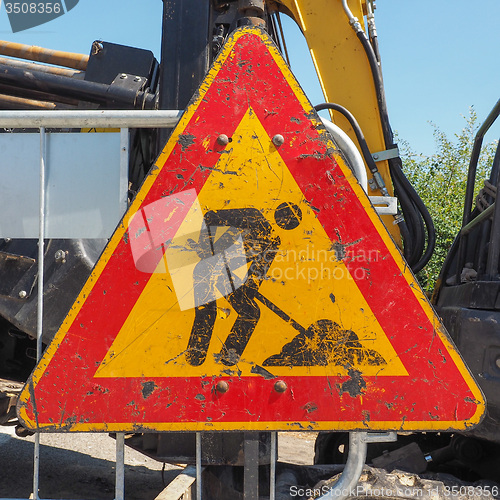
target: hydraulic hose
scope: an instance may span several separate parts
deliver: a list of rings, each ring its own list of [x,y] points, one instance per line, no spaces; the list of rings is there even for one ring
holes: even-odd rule
[[[423,230],[422,219],[427,231],[427,246],[422,256],[420,248],[425,248],[425,242],[419,243],[419,250],[417,253],[421,256],[417,262],[411,266],[415,273],[420,271],[429,261],[434,251],[436,240],[436,234],[434,225],[431,217],[425,205],[405,175],[402,169],[402,163],[400,158],[396,158],[390,162],[391,175],[396,184],[401,187],[405,193],[412,202],[420,215],[419,222],[421,228],[418,236],[423,238]],[[413,255],[413,260],[417,257]]]
[[[317,112],[327,109],[331,109],[340,112],[349,122],[354,131],[364,159],[372,173],[378,172],[378,169],[369,150],[365,137],[355,117],[344,107],[335,103],[324,103],[314,106],[314,107]]]
[[[389,194],[373,158],[370,152],[364,135],[355,117],[345,108],[335,103],[323,103],[314,107],[317,112],[326,109],[331,109],[340,112],[349,122],[354,132],[364,159],[369,169],[373,174],[379,188],[384,196],[388,196]],[[410,239],[415,239],[414,234],[409,231],[404,220],[400,224],[400,228],[402,235],[404,241],[410,241]],[[410,213],[410,218],[412,222],[411,227],[414,227],[417,222],[417,217],[409,211],[411,207],[406,199],[403,199],[401,204],[406,207],[406,211]],[[410,247],[406,246],[404,250],[404,254],[407,261],[411,260],[412,256],[409,251]]]
[[[381,120],[386,147],[393,143],[393,136],[392,131],[389,125],[389,121],[388,116],[382,77],[378,60],[370,41],[358,20],[351,12],[347,4],[347,0],[342,0],[343,7],[351,25],[362,45],[367,56],[375,86],[375,89],[379,106],[379,112]]]
[[[367,10],[367,18],[368,32],[371,45],[372,46],[377,60],[379,64],[381,60],[379,51],[377,35],[375,23],[374,10],[374,0],[369,0],[366,2]]]
[[[423,249],[425,242],[423,235],[424,234],[418,231],[422,228],[421,220],[417,211],[415,205],[409,197],[405,196],[404,190],[398,182],[393,179],[392,178],[394,187],[395,194],[399,202],[401,208],[401,212],[404,214],[404,226],[406,227],[406,232],[402,234],[404,243],[404,256],[408,263],[414,263],[418,261]],[[400,229],[403,225],[403,224],[400,224]],[[412,242],[410,246],[409,242]]]

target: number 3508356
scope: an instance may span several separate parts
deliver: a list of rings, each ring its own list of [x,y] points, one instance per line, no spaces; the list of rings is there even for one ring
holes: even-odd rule
[[[48,2],[6,2],[5,7],[8,14],[14,13],[15,14],[58,14],[62,12],[62,8],[61,3],[57,2],[50,3]]]

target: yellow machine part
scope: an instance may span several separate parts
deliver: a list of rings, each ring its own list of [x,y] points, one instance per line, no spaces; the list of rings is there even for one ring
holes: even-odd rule
[[[304,34],[323,92],[326,102],[333,102],[346,108],[354,115],[362,130],[372,154],[386,150],[374,82],[368,59],[361,43],[350,25],[349,20],[343,8],[341,0],[279,0],[279,4],[286,7]],[[362,0],[348,0],[349,8],[364,28],[363,16],[366,11],[366,2]],[[337,112],[331,111],[331,119],[349,135],[357,145],[355,134],[347,120]],[[400,232],[392,216],[382,216],[383,222],[395,241],[400,243]],[[387,161],[379,161],[377,166],[391,196],[393,190]],[[379,190],[370,190],[369,195],[375,196],[380,195]],[[368,179],[372,175],[368,171]]]

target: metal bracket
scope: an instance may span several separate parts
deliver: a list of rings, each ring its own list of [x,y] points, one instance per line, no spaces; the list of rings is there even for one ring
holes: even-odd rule
[[[379,215],[397,215],[397,198],[388,196],[369,196],[370,201]]]
[[[377,152],[372,154],[372,156],[375,162],[378,162],[390,159],[399,157],[400,155],[399,150],[397,146],[395,146],[395,147],[388,150]]]
[[[350,497],[361,475],[365,463],[367,452],[367,444],[375,442],[392,442],[397,440],[397,432],[349,432],[349,451],[345,467],[339,479],[331,486],[329,491],[324,495],[317,499],[322,500],[342,499]]]
[[[386,432],[371,432],[363,433],[362,439],[367,443],[372,443],[397,442],[397,431],[388,431]]]

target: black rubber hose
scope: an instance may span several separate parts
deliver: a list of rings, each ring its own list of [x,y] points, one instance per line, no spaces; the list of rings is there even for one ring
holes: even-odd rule
[[[404,188],[397,180],[393,179],[394,188],[395,194],[398,198],[405,221],[407,225],[407,232],[405,236],[402,235],[405,243],[404,248],[404,255],[410,267],[417,263],[423,251],[425,243],[424,233],[418,231],[422,228],[421,218],[412,200],[407,195],[404,190]],[[407,244],[411,241],[411,245]]]
[[[404,244],[404,255],[414,272],[420,271],[431,258],[435,244],[435,230],[430,214],[420,198],[402,171],[401,160],[398,158],[389,160],[389,167],[395,190],[398,194],[399,200],[406,223],[406,227],[401,226]],[[361,29],[357,35],[363,46],[369,61],[376,92],[385,145],[388,150],[394,147],[392,130],[389,122],[381,72],[374,49],[365,33]],[[325,109],[332,109],[341,113],[347,118],[355,133],[364,159],[372,173],[377,173],[378,169],[372,157],[362,131],[354,117],[347,109],[337,104],[325,103],[314,107],[318,111]],[[427,247],[424,253],[426,234],[427,228]]]
[[[422,232],[423,228],[419,234],[414,228],[422,228],[421,220],[413,202],[406,194],[402,185],[395,183],[394,189],[398,194],[403,211],[405,215],[405,220],[400,226],[401,233],[403,240],[408,244],[403,247],[404,256],[410,266],[418,262],[419,258],[423,251],[425,242]],[[360,126],[354,116],[344,107],[334,103],[325,103],[315,106],[316,111],[320,111],[326,109],[332,109],[339,112],[344,115],[351,125],[354,131],[364,158],[371,172],[374,174],[378,172],[378,168],[370,152],[365,138]],[[411,246],[407,242],[412,242]]]
[[[415,190],[402,171],[401,158],[396,158],[389,161],[389,165],[391,170],[391,175],[398,180],[415,204],[423,219],[424,223],[427,228],[427,247],[424,253],[420,259],[412,268],[415,273],[419,272],[429,261],[432,256],[435,247],[436,239],[436,234],[434,225],[431,217],[426,207],[421,199],[418,195]]]
[[[410,266],[417,264],[425,248],[425,227],[419,210],[414,201],[407,191],[404,183],[401,182],[399,176],[395,176],[392,170],[390,170],[391,177],[396,195],[399,201],[405,220],[408,224],[409,230],[408,234],[410,238],[405,241],[412,243],[405,252],[405,256]]]
[[[357,35],[362,44],[368,59],[374,81],[375,89],[379,106],[379,112],[381,120],[385,144],[388,149],[393,144],[393,134],[389,122],[383,82],[379,64],[372,46],[371,45],[369,40],[364,31],[358,31]]]
[[[381,59],[379,49],[378,40],[377,36],[370,36],[370,43],[373,49],[377,62],[380,64]]]
[[[435,245],[435,228],[429,213],[422,201],[402,171],[401,159],[398,158],[389,160],[389,165],[394,184],[399,180],[401,185],[398,191],[399,195],[400,203],[403,207],[402,199],[408,196],[412,203],[420,213],[427,230],[427,247],[425,252],[419,260],[416,256],[421,254],[416,251],[411,253],[412,257],[411,262],[408,262],[414,272],[420,271],[428,262],[432,256]],[[362,44],[368,59],[374,81],[375,89],[379,106],[379,111],[386,148],[389,149],[394,146],[392,129],[391,129],[388,116],[387,107],[380,68],[373,48],[365,32],[360,30],[357,35]],[[422,224],[418,223],[416,227],[410,228],[410,233],[414,231],[418,234],[417,241],[406,241],[406,243],[417,249],[421,247],[421,241],[425,240],[425,236],[421,233]],[[403,210],[404,217],[415,218]],[[404,204],[409,207],[407,203]]]
[[[411,241],[416,243],[411,245],[405,245],[403,250],[405,258],[409,264],[417,262],[423,250],[425,243],[423,235],[423,227],[421,220],[413,202],[405,193],[404,188],[400,183],[395,183],[395,191],[398,192],[401,205],[406,218],[409,222],[402,221],[400,224],[400,229],[403,241],[407,242]],[[354,131],[364,159],[373,174],[380,172],[370,152],[365,138],[360,126],[354,116],[344,107],[335,103],[323,103],[314,107],[316,111],[331,109],[340,112],[349,122]],[[421,228],[420,234],[414,230],[416,227]]]
[[[365,138],[361,128],[353,115],[344,107],[335,103],[323,103],[313,107],[318,112],[327,109],[331,109],[340,112],[349,122],[355,134],[361,150],[364,159],[368,167],[373,174],[379,171],[374,160],[370,152]]]

